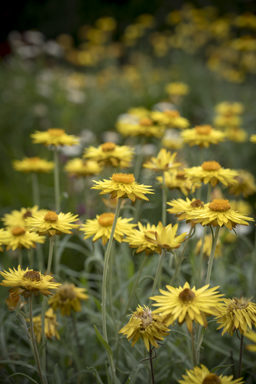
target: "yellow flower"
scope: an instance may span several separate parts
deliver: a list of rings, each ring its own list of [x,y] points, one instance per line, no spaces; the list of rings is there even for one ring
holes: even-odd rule
[[[31,233],[23,227],[17,226],[16,227],[12,227],[8,228],[3,232],[1,234],[1,238],[3,242],[6,246],[6,250],[10,250],[10,249],[14,250],[24,248],[30,249],[31,248],[36,248],[36,243],[44,243],[45,241],[45,237],[43,236],[39,236],[39,235],[35,233]]]
[[[196,189],[200,188],[201,186],[201,182],[199,183],[192,183],[190,179],[186,177],[185,172],[182,170],[177,171],[173,170],[169,171],[171,172],[165,172],[164,174],[165,182],[165,186],[171,190],[176,189],[180,190],[186,197],[189,193],[194,193]],[[160,176],[156,178],[162,185],[163,182],[163,178],[164,177]]]
[[[242,120],[240,116],[235,115],[231,115],[227,114],[228,115],[218,115],[214,118],[213,122],[214,126],[220,127],[223,128],[237,127],[241,126],[242,122]]]
[[[156,228],[155,236],[152,234],[151,236],[147,235],[148,237],[148,241],[153,243],[154,244],[158,247],[154,250],[160,254],[162,250],[163,249],[167,250],[179,248],[181,244],[185,240],[187,233],[185,232],[180,235],[176,236],[176,235],[178,228],[178,224],[175,224],[173,227],[171,223],[165,227],[164,228],[161,222],[159,222]]]
[[[10,212],[12,213],[8,214],[5,214],[3,218],[1,219],[6,227],[17,227],[15,226],[25,227],[26,225],[26,220],[28,217],[32,217],[35,213],[39,213],[46,214],[47,210],[38,210],[38,206],[35,206],[31,208],[21,208],[20,211],[16,210]]]
[[[124,238],[124,242],[128,242],[130,248],[137,248],[136,253],[143,252],[144,250],[147,256],[156,252],[160,253],[159,252],[157,244],[155,244],[149,241],[150,238],[156,239],[156,233],[157,227],[154,225],[150,225],[148,222],[146,226],[143,226],[139,221],[138,224],[138,231],[137,229],[133,229],[127,234],[125,240]]]
[[[185,95],[189,93],[189,88],[187,84],[180,82],[174,82],[166,85],[165,90],[169,95]]]
[[[229,201],[229,203],[234,211],[237,211],[245,215],[250,215],[252,213],[252,209],[251,205],[247,202],[243,200],[231,200],[233,201]]]
[[[205,184],[210,183],[214,187],[220,182],[226,186],[232,185],[237,183],[234,177],[238,176],[238,172],[233,170],[222,168],[218,162],[214,161],[205,161],[201,166],[197,167],[188,168],[184,169],[186,175],[192,182],[192,183],[201,181]]]
[[[188,213],[192,211],[196,211],[200,210],[204,208],[204,203],[199,199],[194,199],[190,200],[189,198],[186,198],[186,200],[180,199],[172,200],[171,202],[167,202],[167,204],[171,206],[173,208],[167,209],[167,213],[168,212],[172,214],[175,214],[179,221],[182,220],[186,219],[187,221],[187,213]]]
[[[47,161],[38,157],[32,157],[30,158],[24,158],[24,159],[20,161],[18,160],[14,160],[13,162],[13,166],[16,171],[27,173],[33,172],[42,173],[47,173],[51,171],[54,167],[54,163],[49,161]]]
[[[246,131],[238,127],[229,127],[231,128],[227,128],[225,132],[226,132],[226,137],[230,140],[236,142],[243,142],[247,141],[247,139],[248,135]]]
[[[73,234],[71,229],[80,227],[78,224],[74,224],[78,219],[78,215],[73,215],[70,213],[65,214],[63,213],[55,214],[57,213],[53,211],[49,211],[45,214],[36,213],[31,217],[27,218],[26,225],[30,232],[36,232],[40,235],[48,234],[49,237],[55,235],[55,234],[59,235],[63,233],[69,234]]]
[[[165,129],[165,125],[158,124],[158,123],[149,117],[143,117],[140,119],[135,119],[135,121],[131,122],[123,121],[119,121],[117,124],[117,128],[118,132],[125,136],[129,137],[130,136],[140,136],[153,137],[160,138],[163,136]]]
[[[103,166],[110,165],[114,167],[120,167],[122,168],[129,167],[133,158],[134,152],[134,148],[127,146],[119,146],[114,143],[110,142],[105,142],[105,143],[96,148],[91,146],[85,150],[84,157],[97,162]]]
[[[219,377],[216,373],[211,373],[205,366],[201,364],[201,368],[197,366],[192,370],[186,370],[186,375],[181,376],[183,379],[178,381],[179,384],[241,384],[243,383],[242,378],[234,379],[233,381],[233,376],[226,376],[220,375]]]
[[[196,127],[192,129],[184,130],[181,134],[183,141],[191,146],[197,145],[202,148],[203,147],[204,147],[208,148],[210,144],[217,144],[225,140],[225,134],[222,132],[215,130],[209,125],[203,125],[201,126],[196,126]]]
[[[248,331],[244,333],[244,335],[247,339],[248,338],[255,343],[255,345],[253,344],[247,345],[246,348],[247,349],[251,351],[256,352],[256,333],[250,330],[248,330]]]
[[[37,296],[40,293],[46,296],[51,295],[50,289],[56,289],[62,284],[52,282],[52,276],[48,275],[44,275],[37,271],[30,269],[22,270],[19,264],[17,271],[15,268],[12,271],[9,267],[9,272],[5,271],[0,273],[5,279],[0,283],[0,285],[7,287],[12,287],[9,291],[13,293],[13,297],[18,295],[22,295],[26,298],[33,294]]]
[[[79,144],[79,139],[72,135],[67,135],[63,129],[56,128],[52,128],[45,131],[36,131],[35,133],[31,134],[32,140],[33,138],[33,143],[43,144],[46,146],[50,145],[57,146],[61,146],[65,145],[70,146]]]
[[[61,314],[64,316],[66,315],[70,317],[71,311],[77,312],[81,311],[81,300],[85,301],[90,297],[85,293],[87,289],[75,287],[74,284],[64,283],[56,292],[53,297],[48,300],[49,304],[55,312],[58,308],[61,310]]]
[[[206,317],[214,314],[218,314],[218,308],[220,305],[220,300],[223,295],[217,292],[218,287],[210,288],[208,290],[209,284],[197,290],[194,286],[191,290],[189,284],[187,281],[183,287],[175,288],[167,285],[168,292],[160,289],[161,295],[149,298],[157,302],[152,305],[160,307],[153,312],[160,313],[165,318],[167,325],[172,324],[177,319],[180,326],[186,321],[189,332],[192,332],[193,326],[193,321],[200,324],[205,327],[207,327],[207,321]]]
[[[140,338],[144,341],[144,343],[149,352],[150,347],[150,343],[154,347],[158,348],[157,340],[158,341],[164,340],[164,336],[168,335],[169,330],[167,326],[164,318],[160,315],[154,313],[146,306],[142,307],[139,305],[136,310],[131,316],[129,322],[118,332],[127,335],[128,341],[132,339],[132,348]]]
[[[256,144],[256,135],[251,135],[250,140],[252,143]]]
[[[153,194],[152,190],[150,186],[146,186],[142,184],[138,184],[135,180],[133,174],[116,173],[115,175],[114,173],[110,179],[111,180],[93,181],[97,184],[91,188],[94,189],[102,190],[100,195],[105,194],[111,194],[112,199],[116,197],[125,198],[130,198],[133,202],[137,199],[149,200],[144,194],[145,193]]]
[[[221,227],[225,225],[229,230],[236,227],[237,224],[245,225],[249,225],[248,221],[254,221],[254,219],[250,218],[235,211],[231,209],[229,202],[225,199],[215,199],[210,203],[205,205],[203,210],[196,211],[187,213],[188,220],[192,220],[196,223],[199,223],[204,226],[205,225],[219,226]]]
[[[221,309],[221,313],[217,318],[217,323],[221,324],[217,329],[223,328],[222,335],[227,332],[232,336],[235,330],[239,329],[240,333],[242,334],[248,330],[248,326],[251,330],[252,326],[256,326],[256,304],[250,301],[252,299],[241,297],[243,298],[224,299],[224,305]]]
[[[163,138],[161,142],[162,146],[168,149],[175,150],[177,150],[183,147],[183,141],[178,131],[173,129],[167,129]]]
[[[138,108],[133,108],[129,109],[127,113],[133,115],[138,116],[140,118],[147,117],[149,115],[150,111],[143,107],[136,107]]]
[[[211,252],[212,248],[212,235],[205,235],[204,240],[203,251],[203,255],[209,257],[210,257]],[[214,256],[214,258],[217,258],[222,256],[222,252],[220,239],[218,238]],[[196,246],[195,253],[199,255],[201,251],[202,243],[202,239],[201,239],[197,242]]]
[[[242,170],[239,170],[239,175],[236,177],[237,183],[233,185],[229,188],[229,193],[233,194],[237,196],[242,193],[243,197],[247,197],[255,193],[256,191],[256,187],[255,180],[254,176],[250,173],[246,171]]]
[[[65,164],[64,171],[68,172],[70,176],[82,177],[95,175],[99,174],[102,170],[102,168],[96,161],[90,160],[86,161],[79,158],[75,158],[70,160]]]
[[[215,106],[215,111],[220,114],[223,115],[235,115],[240,114],[243,112],[244,108],[242,104],[238,102],[230,102],[224,101]]]
[[[109,239],[111,234],[112,226],[114,221],[115,213],[104,213],[100,215],[96,215],[96,219],[91,220],[87,220],[85,224],[80,226],[80,230],[84,232],[85,235],[84,240],[94,235],[93,242],[94,242],[102,238],[103,245],[105,245]],[[118,217],[114,237],[118,242],[121,242],[125,234],[129,233],[136,224],[128,224],[133,218],[124,218]]]
[[[181,129],[188,128],[189,124],[188,120],[180,116],[180,113],[176,110],[166,110],[162,112],[158,111],[153,111],[150,116],[152,120],[157,122],[168,127],[175,128],[179,128]]]
[[[57,323],[56,316],[53,311],[50,307],[45,313],[44,323],[45,335],[48,339],[52,339],[50,338],[55,337],[59,340],[60,338],[57,328],[59,324]],[[39,316],[33,317],[33,326],[35,337],[38,343],[40,343],[42,336],[42,318],[40,314]]]
[[[175,168],[179,167],[182,163],[177,163],[175,162],[175,158],[177,154],[176,152],[172,154],[168,151],[165,150],[167,149],[162,148],[158,154],[157,157],[152,157],[151,160],[143,164],[143,167],[154,170],[155,171],[166,171]]]
[[[3,229],[0,229],[0,252],[3,252],[3,247],[2,249],[1,245],[5,245],[6,243],[5,239],[6,239],[5,231],[6,233],[5,229],[1,228]]]

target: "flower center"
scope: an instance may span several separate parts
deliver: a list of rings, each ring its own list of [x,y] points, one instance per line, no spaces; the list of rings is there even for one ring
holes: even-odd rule
[[[212,129],[213,128],[209,125],[204,125],[202,126],[196,126],[195,129],[197,134],[202,135],[206,135],[210,134],[210,133]]]
[[[235,310],[239,310],[246,309],[251,299],[245,298],[243,298],[243,297],[239,299],[234,297],[228,307],[229,312],[233,312]]]
[[[214,374],[208,374],[204,379],[202,383],[203,384],[221,384],[221,381],[218,375]]]
[[[105,142],[105,143],[101,145],[101,148],[103,152],[107,152],[112,151],[115,149],[116,145],[115,143],[109,142]]]
[[[58,214],[57,216],[56,212],[52,211],[48,211],[44,217],[45,222],[46,221],[55,222],[58,220]]]
[[[66,132],[63,129],[53,128],[49,129],[46,131],[50,134],[48,135],[55,136],[61,136]]]
[[[133,317],[135,317],[140,319],[142,323],[141,326],[141,330],[145,330],[146,328],[152,324],[153,320],[152,311],[148,308],[142,312],[138,313]]]
[[[76,295],[74,290],[74,286],[71,284],[64,284],[58,291],[58,293],[61,298],[61,300],[72,299],[74,299]]]
[[[185,172],[183,171],[178,171],[177,176],[176,174],[176,179],[185,180],[186,179]]]
[[[174,117],[179,117],[180,115],[180,113],[176,110],[167,110],[163,112],[165,113],[164,114],[168,116],[169,117],[176,118]]]
[[[227,199],[215,199],[209,204],[209,208],[214,211],[218,211],[222,212],[227,211],[232,208],[231,207]]]
[[[32,158],[28,158],[27,160],[32,163],[35,163],[41,160],[40,159],[39,157],[30,157]]]
[[[36,271],[30,271],[26,272],[23,276],[23,278],[30,279],[28,280],[34,281],[38,281],[42,280],[40,278],[40,273]]]
[[[112,180],[116,182],[120,182],[126,184],[130,184],[134,182],[135,180],[134,175],[132,174],[127,174],[119,173],[117,174],[113,174],[112,176]]]
[[[202,170],[211,171],[215,171],[220,169],[221,167],[219,163],[215,161],[206,161],[200,166],[204,169]]]
[[[191,290],[188,288],[184,289],[181,293],[180,291],[179,297],[182,301],[186,303],[187,302],[189,302],[193,300],[195,296],[195,293]]]
[[[32,217],[32,212],[29,210],[28,210],[24,213],[23,218],[24,219],[25,219],[29,217]]]
[[[153,121],[149,118],[145,117],[146,118],[142,118],[139,123],[140,125],[145,126],[149,126],[153,125]]]
[[[199,199],[197,199],[193,201],[190,205],[192,208],[204,208],[204,203]]]
[[[113,213],[105,213],[101,214],[98,218],[98,223],[102,226],[106,227],[108,226],[112,226],[114,220],[115,214]]]
[[[15,236],[20,236],[24,234],[25,234],[26,230],[27,229],[18,226],[16,227],[14,227],[11,232],[13,232],[11,233]]]

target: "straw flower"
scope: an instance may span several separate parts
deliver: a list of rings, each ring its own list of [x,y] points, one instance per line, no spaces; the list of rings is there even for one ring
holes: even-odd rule
[[[226,376],[220,375],[219,377],[216,373],[211,373],[205,366],[201,364],[201,368],[197,366],[195,367],[191,370],[186,370],[186,375],[181,376],[183,379],[178,381],[179,384],[241,384],[244,382],[242,378],[234,379],[233,381],[233,376]]]
[[[160,313],[165,318],[167,325],[173,324],[175,320],[178,320],[178,324],[181,325],[186,322],[189,332],[191,333],[193,328],[193,321],[200,324],[205,327],[207,327],[207,321],[206,316],[215,315],[219,313],[218,310],[219,309],[221,297],[224,296],[217,291],[218,287],[210,288],[208,290],[209,284],[197,290],[194,286],[191,290],[189,284],[187,281],[183,287],[176,288],[169,286],[165,286],[169,291],[160,290],[161,295],[149,298],[157,302],[152,305],[160,307],[153,312]]]
[[[26,225],[26,220],[28,217],[32,217],[35,213],[39,213],[46,214],[47,210],[40,210],[39,211],[38,206],[35,206],[31,208],[30,207],[26,208],[22,208],[18,211],[19,210],[14,210],[9,214],[5,214],[3,218],[1,219],[6,227],[17,227],[15,226],[25,227]]]
[[[237,102],[230,102],[224,101],[215,106],[215,111],[220,114],[223,115],[238,115],[242,113],[244,109],[243,105],[241,103]]]
[[[184,170],[174,170],[176,169],[169,171],[164,173],[165,185],[170,190],[176,189],[180,190],[186,197],[189,193],[194,193],[196,189],[200,188],[201,186],[201,182],[193,183],[190,179],[186,177]],[[163,182],[163,176],[159,176],[155,178],[162,184]]]
[[[27,173],[33,172],[42,173],[47,173],[51,171],[54,167],[54,163],[49,161],[47,161],[38,157],[33,157],[29,158],[25,157],[24,159],[20,161],[18,160],[14,160],[13,162],[13,166],[16,171]]]
[[[175,150],[177,150],[183,147],[183,141],[178,131],[174,129],[167,129],[163,138],[161,142],[162,146],[168,149]]]
[[[93,243],[101,238],[104,246],[109,239],[111,233],[112,227],[114,220],[115,214],[108,212],[109,213],[104,213],[100,215],[96,215],[96,219],[91,220],[87,220],[85,224],[81,225],[80,229],[85,235],[84,240],[94,235],[93,239]],[[132,230],[132,228],[136,226],[136,224],[130,224],[128,223],[134,219],[132,218],[124,218],[118,217],[114,235],[114,237],[118,242],[122,242],[124,236]]]
[[[239,175],[236,177],[237,183],[229,188],[229,192],[234,195],[237,196],[241,194],[244,196],[242,197],[247,197],[255,193],[256,191],[256,187],[255,180],[254,176],[250,173],[246,171],[242,170],[239,170]]]
[[[60,337],[57,328],[59,324],[57,323],[56,316],[53,311],[51,307],[45,312],[44,325],[45,335],[49,340],[53,337],[56,337],[59,341]],[[35,337],[37,341],[37,343],[40,343],[42,336],[42,318],[40,314],[39,316],[33,317],[33,326]]]
[[[3,232],[1,233],[1,237],[3,242],[6,246],[6,250],[10,250],[11,249],[13,250],[25,248],[29,249],[32,248],[36,248],[36,243],[44,243],[45,241],[45,236],[42,236],[42,237],[35,233],[31,233],[23,227],[17,226],[16,227],[12,227],[8,228]]]
[[[176,110],[166,110],[162,112],[158,111],[154,111],[151,113],[151,117],[153,120],[158,122],[158,123],[168,127],[174,128],[178,128],[182,129],[190,127],[189,126],[189,121],[185,118],[180,116],[180,113]]]
[[[250,140],[252,143],[256,144],[256,135],[251,135]]]
[[[210,257],[211,252],[212,248],[212,235],[205,235],[204,240],[203,251],[203,255],[209,257]],[[220,239],[218,237],[214,257],[215,258],[217,258],[222,256],[222,252]],[[197,242],[196,246],[195,253],[199,255],[201,250],[202,243],[202,239],[201,239]]]
[[[156,171],[165,171],[179,167],[182,164],[180,163],[175,162],[175,158],[177,154],[176,152],[172,154],[168,151],[166,149],[162,148],[158,154],[157,157],[152,157],[151,160],[143,164],[143,167],[146,168]]]
[[[156,228],[155,236],[149,236],[148,239],[149,241],[158,246],[155,250],[157,253],[161,254],[162,249],[168,250],[173,249],[180,248],[181,244],[185,240],[187,233],[185,232],[180,235],[176,236],[176,234],[178,230],[178,224],[175,224],[173,227],[171,223],[165,227],[164,228],[161,222],[159,222]]]
[[[119,146],[112,142],[105,142],[105,143],[96,148],[92,146],[85,150],[84,157],[88,159],[96,161],[99,165],[103,166],[110,165],[114,167],[119,167],[124,168],[130,166],[134,155],[134,148],[127,146]]]
[[[167,326],[164,318],[160,315],[156,314],[150,310],[147,306],[142,307],[139,305],[136,310],[131,316],[129,322],[118,332],[127,335],[128,341],[132,339],[132,348],[137,341],[141,338],[149,352],[150,344],[154,347],[158,348],[157,340],[158,341],[164,340],[164,336],[168,335],[169,330]]]
[[[186,200],[180,199],[172,200],[171,202],[167,202],[167,204],[171,206],[172,208],[167,209],[167,213],[168,212],[172,214],[175,214],[179,221],[186,219],[187,221],[188,213],[200,210],[204,208],[204,203],[199,199],[194,199],[190,200],[189,198],[186,198]]]
[[[247,139],[248,135],[246,131],[238,127],[230,127],[225,130],[226,136],[229,140],[231,140],[235,142],[243,142],[247,141]]]
[[[65,172],[68,172],[69,176],[76,176],[77,178],[82,177],[90,176],[99,174],[102,170],[103,169],[96,161],[90,160],[84,160],[79,158],[75,158],[70,160],[65,164],[64,169]]]
[[[105,194],[111,194],[112,199],[116,197],[127,198],[131,199],[133,202],[137,199],[149,200],[144,194],[147,193],[153,194],[152,189],[148,186],[143,185],[136,182],[133,174],[115,173],[117,174],[113,174],[110,180],[94,181],[96,185],[93,186],[92,189],[102,190],[100,195]]]
[[[62,316],[70,316],[71,311],[77,312],[81,311],[81,300],[85,301],[90,297],[85,293],[87,289],[75,287],[74,284],[65,283],[57,290],[53,297],[48,300],[49,304],[55,312],[59,308],[61,311]]]
[[[204,147],[208,148],[211,144],[217,144],[225,140],[225,134],[222,132],[215,130],[209,125],[204,125],[200,126],[196,126],[195,128],[186,130],[181,133],[184,143],[190,144],[188,145],[191,146],[197,145],[202,148]]]
[[[248,326],[251,330],[252,326],[256,326],[256,304],[252,302],[250,298],[246,298],[242,297],[243,298],[224,299],[224,305],[221,309],[221,313],[217,318],[217,323],[221,324],[217,329],[223,328],[222,335],[227,332],[232,336],[235,330],[239,329],[240,333],[242,334],[248,330]]]
[[[33,139],[33,143],[40,144],[42,144],[46,146],[50,145],[57,146],[61,146],[65,145],[69,146],[78,145],[79,143],[79,138],[76,137],[72,135],[67,135],[63,129],[56,128],[52,128],[45,131],[36,131],[35,133],[31,134],[31,138]]]
[[[37,271],[30,269],[26,268],[26,270],[21,269],[20,264],[17,270],[14,268],[13,270],[9,268],[9,272],[5,271],[0,273],[4,278],[0,284],[1,285],[7,287],[12,287],[9,291],[13,293],[13,297],[18,295],[22,295],[26,298],[32,295],[33,293],[36,297],[40,293],[46,296],[51,295],[50,289],[56,289],[62,284],[52,282],[52,276],[48,275],[44,275]]]
[[[214,119],[213,124],[218,127],[224,127],[222,128],[233,127],[237,127],[241,125],[242,124],[242,120],[240,116],[229,114],[231,115],[226,114],[228,115],[217,115]]]
[[[137,248],[136,253],[139,253],[145,251],[145,252],[147,256],[154,253],[155,252],[161,253],[161,251],[159,252],[158,246],[150,241],[149,241],[151,238],[156,239],[156,235],[157,227],[154,225],[150,225],[148,222],[146,226],[143,226],[139,221],[138,223],[138,228],[140,229],[133,229],[127,234],[125,240],[124,238],[124,242],[128,242],[130,248]]]
[[[49,237],[56,235],[54,234],[60,235],[63,233],[69,234],[73,234],[71,229],[80,227],[78,224],[74,224],[78,219],[78,215],[73,215],[70,213],[65,214],[61,213],[57,214],[56,212],[52,211],[48,211],[45,215],[39,213],[35,214],[31,217],[27,218],[26,224],[30,232],[36,232],[40,235],[48,234]]]
[[[250,330],[248,330],[248,331],[244,333],[244,336],[254,342],[255,344],[251,344],[246,346],[246,350],[247,349],[253,352],[256,352],[256,337],[256,333]]]
[[[173,82],[166,85],[165,90],[169,95],[185,95],[189,93],[189,88],[187,84],[180,82]]]

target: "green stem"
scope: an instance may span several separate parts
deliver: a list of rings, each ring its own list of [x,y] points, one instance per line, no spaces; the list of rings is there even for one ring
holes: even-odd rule
[[[29,264],[29,268],[33,269],[33,248],[29,248],[31,249],[28,249],[28,254]]]
[[[165,255],[167,250],[166,249],[162,249],[162,252],[159,260],[157,269],[156,274],[154,280],[152,291],[151,295],[153,295],[155,291],[160,278],[162,269],[162,265],[164,258]]]
[[[191,333],[191,338],[192,350],[193,362],[192,360],[193,364],[193,368],[194,367],[197,365],[196,356],[195,340],[194,335],[194,328]]]
[[[22,268],[22,250],[20,249],[17,251],[19,252],[18,255],[18,263]]]
[[[153,361],[152,352],[153,348],[150,342],[150,352],[149,350],[150,356],[149,358],[150,362],[150,366],[151,374],[152,384],[155,384],[154,375],[153,365]]]
[[[163,177],[162,194],[162,224],[164,228],[166,225],[166,212],[167,214],[166,207],[166,203],[167,197],[165,181],[165,172],[163,172]]]
[[[139,154],[138,154],[136,159],[134,176],[136,181],[137,181],[138,183],[140,174],[143,158],[143,147],[145,143],[145,139],[143,136],[141,139],[140,145],[140,149]]]
[[[238,378],[242,377],[241,376],[242,359],[243,351],[243,334],[239,335],[241,336],[240,341],[240,350],[239,359],[238,374]]]
[[[210,283],[210,280],[212,268],[215,252],[218,238],[220,227],[221,226],[217,226],[215,232],[214,238],[212,240],[212,248],[208,264],[207,274],[205,284],[206,285]]]
[[[45,326],[45,316],[47,305],[47,299],[44,295],[43,300],[42,310],[41,317],[42,337],[42,345],[41,349],[42,353],[42,363],[43,371],[46,372],[46,343]]]
[[[199,258],[198,275],[198,280],[197,284],[199,288],[201,285],[201,275],[202,271],[203,257],[203,251],[205,239],[206,231],[206,227],[205,225],[203,232],[202,242],[200,252]]]
[[[54,180],[55,198],[55,207],[57,215],[59,212],[60,214],[60,189],[59,170],[59,160],[57,147],[55,145],[54,152],[54,161],[55,165],[54,170]]]
[[[191,227],[187,238],[186,240],[181,254],[176,265],[176,267],[172,278],[170,282],[171,287],[172,286],[175,280],[178,273],[179,269],[184,257],[184,254],[186,250],[188,243],[189,239],[191,238],[191,234],[193,230],[193,228]]]
[[[49,252],[47,268],[47,274],[50,274],[51,272],[51,268],[53,255],[54,243],[55,235],[53,236],[51,236],[49,240]]]
[[[33,172],[31,174],[32,184],[33,200],[33,204],[38,206],[39,208],[40,206],[40,196],[39,192],[38,177],[37,173]]]

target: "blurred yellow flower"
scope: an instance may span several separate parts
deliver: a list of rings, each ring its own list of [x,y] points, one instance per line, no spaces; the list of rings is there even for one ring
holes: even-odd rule
[[[189,193],[194,193],[196,189],[200,188],[201,186],[201,182],[199,183],[193,183],[190,179],[186,177],[185,172],[182,170],[177,171],[173,170],[169,171],[171,172],[165,172],[164,175],[165,182],[165,186],[171,190],[176,189],[180,190],[186,197]],[[163,183],[163,178],[164,177],[160,176],[155,178],[158,180],[162,185]]]
[[[245,142],[247,139],[248,135],[246,131],[238,127],[230,127],[225,130],[226,136],[229,140],[231,140],[235,142]]]
[[[151,160],[143,164],[143,167],[146,168],[156,171],[165,171],[173,169],[178,167],[182,164],[180,163],[175,162],[175,158],[177,154],[176,152],[172,154],[168,151],[166,149],[162,148],[159,152],[157,156],[158,157],[152,157]]]
[[[143,226],[139,221],[138,223],[138,229],[133,229],[127,234],[125,240],[124,238],[124,242],[128,242],[130,248],[137,248],[136,253],[139,253],[144,251],[147,256],[154,253],[155,252],[161,253],[161,250],[159,250],[157,245],[148,240],[151,238],[155,239],[156,238],[156,234],[157,228],[155,225],[150,225],[148,222],[146,226]]]
[[[185,95],[189,93],[189,88],[187,84],[180,82],[174,82],[166,85],[165,90],[169,95]]]
[[[70,146],[79,144],[79,139],[72,135],[67,135],[63,129],[56,128],[52,128],[45,131],[36,131],[35,133],[31,134],[31,137],[33,141],[33,143],[39,144],[43,144],[46,146],[50,145],[57,146],[61,146],[65,145]]]
[[[79,158],[75,158],[70,160],[65,164],[64,169],[65,172],[68,172],[69,176],[83,177],[95,175],[99,174],[102,170],[104,168],[100,166],[96,161],[90,160],[84,160]]]
[[[246,198],[247,197],[254,194],[256,192],[256,188],[255,179],[253,175],[247,171],[243,170],[238,170],[239,174],[236,178],[237,182],[236,184],[232,185],[229,189],[229,193],[238,196],[241,194]]]
[[[12,210],[10,214],[6,213],[2,219],[1,219],[6,227],[14,227],[18,226],[21,227],[25,227],[26,225],[26,219],[33,216],[33,214],[38,213],[46,214],[47,210],[39,210],[38,206],[37,205],[31,208],[21,208],[20,211],[16,210]]]
[[[191,146],[197,145],[202,148],[204,147],[208,148],[211,144],[217,144],[225,140],[225,134],[222,132],[215,130],[209,125],[203,125],[201,126],[196,126],[195,128],[182,131],[181,135],[183,139],[183,141]]]
[[[251,135],[250,140],[252,143],[256,144],[256,135]]]
[[[211,234],[209,235],[205,235],[204,240],[203,251],[203,255],[209,257],[210,257],[211,252],[212,248],[212,236]],[[222,256],[222,249],[220,240],[218,237],[214,257],[215,258],[217,258]],[[196,245],[195,252],[198,256],[200,254],[202,245],[202,239],[200,239],[197,243]]]
[[[17,226],[15,227],[8,227],[5,231],[0,233],[1,240],[6,246],[6,250],[10,250],[11,249],[13,250],[25,248],[29,249],[32,248],[36,248],[36,243],[44,243],[45,241],[45,237],[43,236],[39,236],[39,235],[35,233],[31,233],[26,229],[23,227]]]
[[[178,128],[182,129],[190,127],[189,126],[189,121],[185,118],[180,116],[180,113],[176,110],[166,110],[162,112],[158,111],[153,111],[150,115],[151,119],[161,124],[171,128]]]
[[[49,161],[47,161],[38,157],[32,157],[30,158],[24,158],[24,159],[20,161],[18,160],[14,160],[13,162],[13,166],[16,171],[27,173],[33,172],[42,173],[47,173],[51,171],[54,167],[54,163]]]
[[[233,381],[233,376],[228,376],[218,375],[214,373],[211,373],[205,366],[201,364],[201,367],[196,366],[191,370],[186,370],[186,375],[182,375],[183,380],[178,380],[178,384],[240,384],[244,383],[243,379],[242,378],[234,379]]]
[[[236,115],[240,114],[244,111],[244,107],[242,103],[236,102],[231,102],[225,101],[220,103],[215,106],[215,111],[219,114],[228,116],[232,115]]]
[[[248,330],[248,331],[244,333],[244,336],[254,342],[255,344],[251,344],[246,346],[246,350],[247,349],[253,352],[256,352],[256,337],[256,333],[251,330]]]
[[[81,311],[81,300],[85,301],[90,297],[85,293],[87,289],[83,288],[75,287],[74,284],[64,283],[48,301],[49,304],[55,312],[59,308],[61,311],[62,316],[70,316],[71,311],[77,312]]]
[[[110,165],[114,167],[119,167],[124,168],[130,166],[134,155],[134,148],[127,146],[119,146],[112,142],[105,142],[105,143],[96,148],[97,147],[90,147],[85,149],[84,157],[91,160],[98,162],[99,165],[102,166]]]
[[[59,341],[60,337],[57,328],[59,324],[57,323],[56,316],[53,311],[51,307],[50,309],[49,309],[45,312],[44,325],[45,336],[49,339],[53,337],[56,337]],[[33,317],[33,326],[35,337],[37,341],[37,343],[40,343],[42,336],[42,318],[40,314],[39,316]]]
[[[175,150],[177,150],[183,147],[183,141],[178,131],[173,129],[167,129],[163,138],[161,142],[162,146],[168,149]]]
[[[187,213],[194,211],[200,210],[204,208],[204,203],[199,199],[195,199],[194,197],[191,201],[188,197],[186,200],[180,199],[175,199],[170,202],[166,203],[172,207],[172,208],[167,209],[167,213],[168,212],[172,214],[175,214],[179,221],[182,220],[186,219],[187,221]]]

